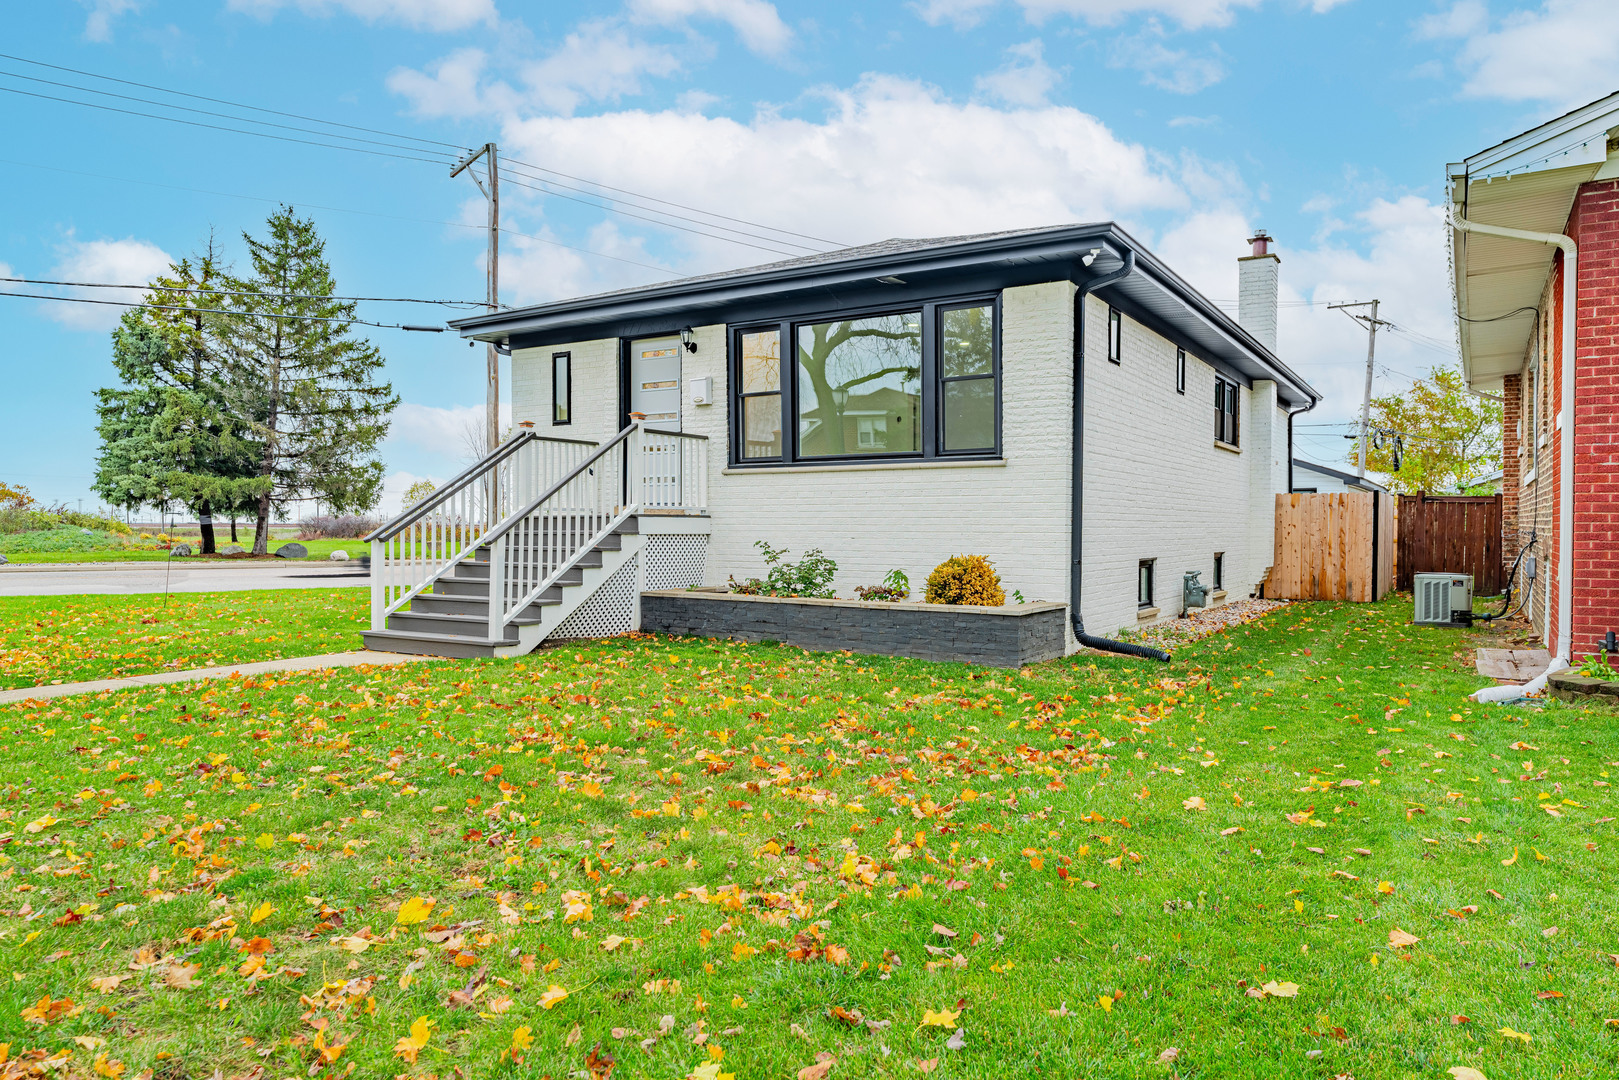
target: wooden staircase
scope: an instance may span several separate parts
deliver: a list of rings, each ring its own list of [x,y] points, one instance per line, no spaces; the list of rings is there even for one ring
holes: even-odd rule
[[[532,651],[643,546],[637,518],[632,515],[586,552],[549,588],[506,625],[506,634],[499,640],[488,637],[489,619],[490,546],[479,544],[471,558],[456,564],[450,572],[411,600],[409,608],[387,615],[385,629],[362,632],[367,648],[377,651],[458,657],[513,656]]]

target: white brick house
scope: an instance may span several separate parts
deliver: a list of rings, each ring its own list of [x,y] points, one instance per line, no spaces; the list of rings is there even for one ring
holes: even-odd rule
[[[1245,331],[1116,225],[1106,222],[930,240],[894,240],[790,261],[469,318],[452,324],[464,335],[511,349],[513,418],[542,434],[605,443],[641,413],[648,425],[706,437],[707,547],[700,577],[710,585],[763,572],[757,539],[800,553],[817,547],[836,560],[839,596],[903,569],[917,594],[930,569],[953,554],[982,554],[997,566],[1008,596],[1071,603],[1084,633],[1101,636],[1181,612],[1185,571],[1234,597],[1251,595],[1271,562],[1275,494],[1289,490],[1290,414],[1312,406],[1319,395],[1275,356],[1275,263],[1260,237],[1242,266]]]

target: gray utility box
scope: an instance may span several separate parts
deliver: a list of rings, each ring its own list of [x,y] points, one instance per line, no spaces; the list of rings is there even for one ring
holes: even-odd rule
[[[1472,625],[1473,575],[1458,574],[1418,573],[1413,575],[1414,622],[1422,625],[1459,626]]]

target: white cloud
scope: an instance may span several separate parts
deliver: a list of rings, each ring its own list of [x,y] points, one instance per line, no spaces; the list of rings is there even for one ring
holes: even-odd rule
[[[1028,107],[1046,105],[1049,92],[1060,82],[1061,77],[1057,71],[1044,62],[1043,45],[1039,38],[1006,49],[1007,61],[1000,69],[975,79],[975,86],[980,92],[1011,105]]]
[[[1619,54],[1619,6],[1609,0],[1547,0],[1536,10],[1515,12],[1493,20],[1480,0],[1462,0],[1443,12],[1419,22],[1418,31],[1426,36],[1457,38],[1460,44],[1455,63],[1467,76],[1461,92],[1468,97],[1545,102],[1561,108],[1597,99],[1619,88],[1614,72],[1614,57]]]
[[[142,0],[79,0],[89,11],[85,25],[84,36],[87,40],[95,42],[109,42],[112,38],[112,24],[114,20],[126,13],[139,11]]]
[[[479,86],[487,60],[484,50],[469,47],[457,50],[434,63],[429,74],[407,68],[397,68],[386,78],[386,85],[392,91],[409,99],[416,114],[425,117],[469,117],[489,110],[491,103]]]
[[[122,240],[101,240],[70,243],[54,267],[51,277],[61,280],[101,283],[144,283],[169,270],[175,259],[151,242],[128,237]],[[116,326],[124,309],[107,305],[44,301],[43,310],[51,319],[76,329],[103,331]],[[91,299],[139,302],[143,294],[141,290],[84,289],[75,294]]]
[[[228,0],[229,9],[263,18],[270,18],[284,8],[293,7],[310,16],[328,16],[337,12],[344,12],[370,22],[392,22],[423,30],[438,31],[461,30],[481,23],[493,26],[499,21],[494,0]]]
[[[645,77],[672,75],[681,69],[681,59],[674,49],[633,38],[620,23],[612,20],[595,20],[581,24],[549,55],[521,66],[519,73],[520,88],[503,81],[484,82],[487,54],[476,48],[458,49],[435,63],[427,74],[408,68],[395,69],[387,78],[388,88],[409,99],[417,115],[465,117],[482,113],[511,113],[526,107],[567,115],[587,102],[614,101],[643,92]]]
[[[17,276],[9,264],[0,261],[0,278]],[[21,287],[19,283],[0,281],[0,291],[19,291]]]
[[[1114,25],[1131,15],[1161,15],[1188,29],[1229,26],[1234,17],[1235,9],[1257,7],[1263,0],[1018,0],[1028,19],[1037,22],[1056,15],[1067,15],[1081,18],[1093,24]]]
[[[1166,123],[1171,128],[1188,127],[1205,127],[1220,124],[1220,117],[1216,115],[1203,116],[1187,115],[1173,117]]]
[[[746,122],[691,113],[624,111],[585,117],[539,117],[508,123],[501,140],[519,159],[568,161],[580,175],[691,205],[721,207],[732,216],[775,223],[847,244],[898,236],[928,236],[1136,215],[1188,204],[1172,165],[1117,137],[1095,117],[1068,106],[1002,109],[979,103],[959,104],[917,81],[870,75],[849,90],[825,90],[829,108],[820,120],[783,117],[767,110]],[[713,269],[769,260],[773,255],[681,233],[688,269]]]
[[[381,500],[376,512],[385,517],[404,512],[408,507],[404,499],[405,494],[412,485],[422,480],[428,480],[436,486],[448,479],[450,474],[421,475],[402,469],[388,474],[384,480]]]
[[[909,5],[922,19],[931,25],[949,23],[958,29],[968,29],[979,24],[988,10],[996,5],[999,0],[918,0]]]
[[[1108,62],[1111,67],[1133,69],[1141,73],[1143,83],[1175,93],[1187,94],[1196,93],[1221,80],[1225,74],[1224,65],[1215,57],[1195,57],[1183,49],[1173,49],[1166,45],[1164,30],[1156,19],[1150,19],[1139,33],[1118,37],[1112,45]]]
[[[771,55],[781,54],[792,41],[792,32],[781,18],[775,5],[764,0],[630,0],[629,11],[636,19],[664,24],[680,23],[695,17],[714,18],[728,23],[748,48],[756,52]]]

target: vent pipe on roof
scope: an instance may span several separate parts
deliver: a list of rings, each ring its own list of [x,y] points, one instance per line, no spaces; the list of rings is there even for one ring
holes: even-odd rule
[[[1268,249],[1273,239],[1262,229],[1257,229],[1248,241],[1251,245],[1251,255],[1239,258],[1239,303],[1238,320],[1241,326],[1274,354],[1277,350],[1277,333],[1279,274],[1279,257]]]

